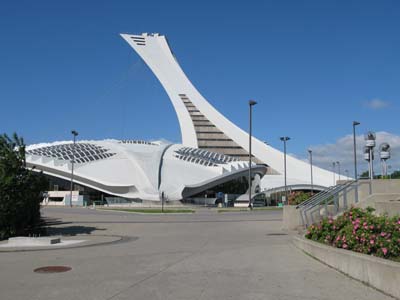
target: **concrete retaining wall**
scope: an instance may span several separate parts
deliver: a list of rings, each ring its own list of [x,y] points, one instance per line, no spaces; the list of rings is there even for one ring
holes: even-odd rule
[[[370,285],[400,300],[400,263],[395,262],[351,251],[328,246],[300,237],[294,237],[293,241],[295,246],[319,260],[336,269],[354,278]]]
[[[375,205],[376,213],[380,215],[385,214],[387,214],[389,217],[396,216],[400,215],[400,201],[386,201],[382,202],[378,201],[379,202],[375,202]]]
[[[399,201],[400,199],[400,193],[374,193],[366,198],[366,199],[354,205],[357,207],[364,208],[368,207],[376,208],[375,204],[376,202]]]
[[[299,209],[298,208],[297,210],[295,205],[287,205],[283,206],[283,225],[284,229],[292,230],[296,230],[297,228],[302,227],[302,223]]]
[[[372,194],[400,194],[400,179],[386,179],[388,180],[375,179],[372,181],[372,185],[370,185],[370,180],[359,180],[358,194],[358,198],[360,202],[364,201]],[[349,190],[346,194],[346,200],[348,207],[355,203],[355,190]],[[344,196],[342,192],[339,199],[342,207],[344,200]]]

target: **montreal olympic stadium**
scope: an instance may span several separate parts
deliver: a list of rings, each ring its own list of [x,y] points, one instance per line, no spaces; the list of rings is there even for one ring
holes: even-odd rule
[[[56,188],[52,192],[53,198],[65,200],[66,192],[57,194],[57,188],[64,187],[64,191],[69,190],[68,183],[71,177],[72,160],[74,159],[74,181],[76,185],[72,202],[82,203],[82,193],[87,190],[96,197],[105,196],[109,202],[152,201],[161,201],[161,194],[171,201],[178,201],[197,196],[207,197],[207,191],[221,191],[230,190],[233,186],[240,187],[236,193],[247,193],[246,178],[249,171],[248,159],[249,155],[248,133],[236,126],[213,107],[198,91],[183,72],[174,55],[165,36],[145,33],[140,35],[121,34],[122,38],[130,45],[149,67],[161,83],[169,97],[177,114],[181,132],[182,144],[170,144],[137,140],[120,140],[78,141],[75,145],[70,141],[31,145],[26,148],[27,165],[43,172],[49,177]],[[253,182],[251,188],[254,193],[264,190],[284,186],[284,175],[283,153],[253,137],[252,142],[252,174]],[[310,185],[310,164],[287,155],[287,185]],[[317,167],[313,167],[314,186],[325,187],[332,185],[333,173]]]

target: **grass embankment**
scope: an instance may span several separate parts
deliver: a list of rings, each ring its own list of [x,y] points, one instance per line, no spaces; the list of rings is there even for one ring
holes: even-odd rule
[[[219,212],[217,213],[232,212],[251,212],[251,211],[250,209],[246,207],[241,207],[237,208],[231,207],[233,208],[221,208],[217,210]],[[273,210],[282,210],[282,207],[254,207],[252,211],[258,211]]]
[[[154,214],[173,213],[194,213],[195,211],[191,209],[164,209],[164,210],[157,208],[110,208],[106,209],[102,209],[105,210],[119,211],[126,212],[135,213]]]

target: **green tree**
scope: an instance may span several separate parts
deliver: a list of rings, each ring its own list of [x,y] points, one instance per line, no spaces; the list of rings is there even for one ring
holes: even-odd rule
[[[42,199],[42,192],[46,190],[47,186],[47,181],[42,173],[35,172],[26,168],[25,153],[25,147],[23,139],[16,134],[11,138],[5,134],[0,135],[0,239],[4,239],[11,236],[28,234],[37,230],[41,220],[40,215],[40,203]]]
[[[391,178],[394,179],[400,179],[400,171],[395,171],[391,174]]]
[[[360,178],[364,178],[362,179],[369,178],[369,171],[368,170],[363,172],[362,172],[359,177]]]

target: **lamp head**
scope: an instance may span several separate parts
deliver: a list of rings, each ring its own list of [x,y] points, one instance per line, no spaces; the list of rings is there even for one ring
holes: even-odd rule
[[[77,136],[78,136],[78,132],[74,130],[72,130],[71,133],[72,135]]]
[[[353,126],[361,125],[359,124],[361,123],[357,121],[353,121]]]
[[[249,100],[249,106],[253,106],[257,104],[257,102],[253,100]]]

